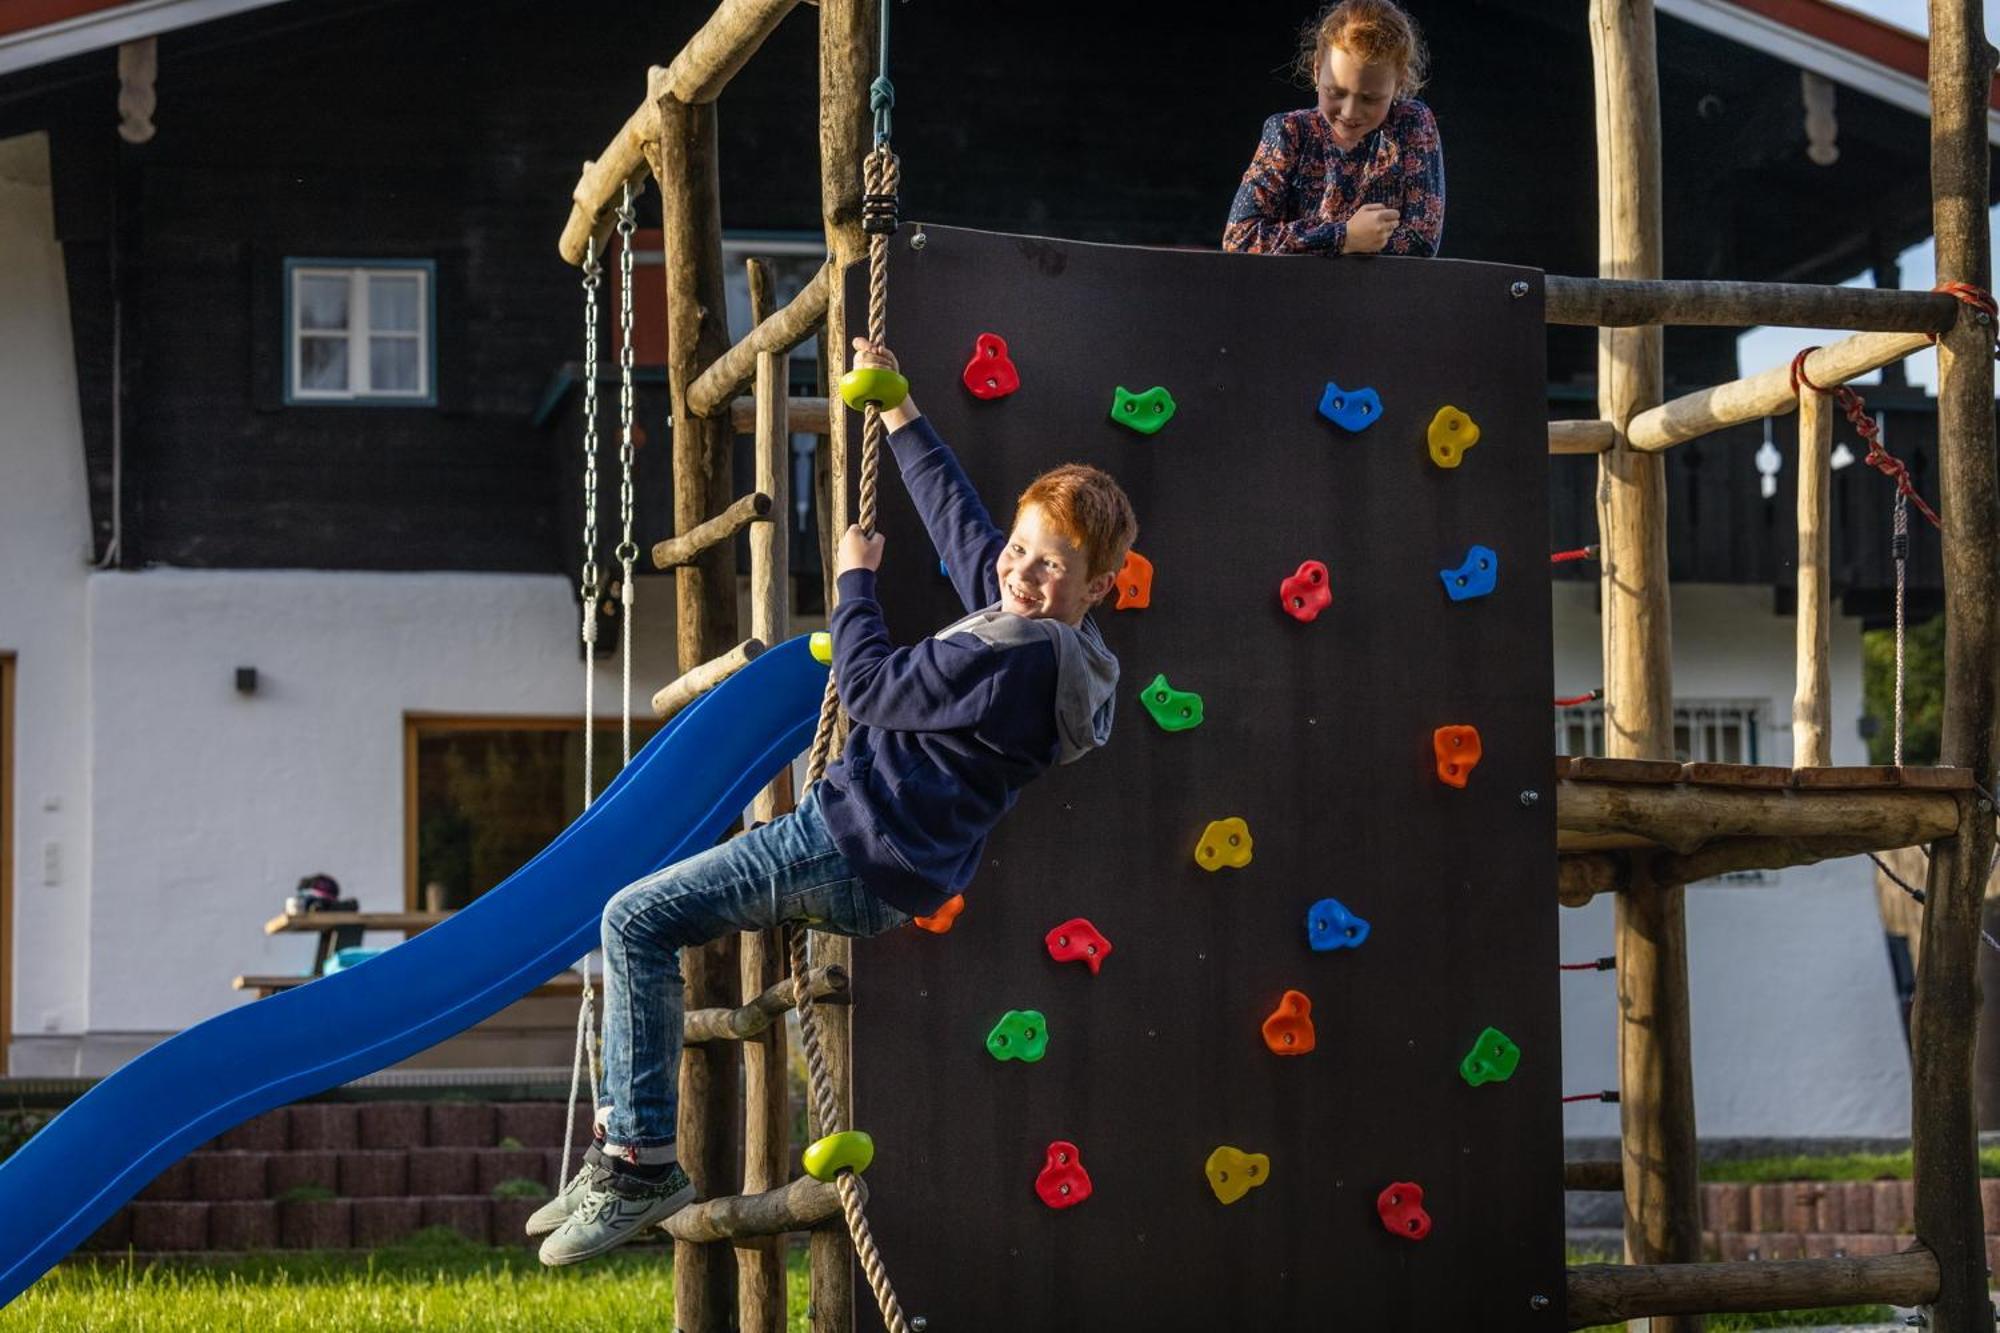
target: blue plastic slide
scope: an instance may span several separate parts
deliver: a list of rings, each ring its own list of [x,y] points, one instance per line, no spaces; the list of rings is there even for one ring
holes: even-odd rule
[[[623,885],[713,844],[759,789],[809,744],[827,675],[802,636],[771,649],[677,717],[648,743],[589,809],[521,870],[446,921],[353,968],[220,1014],[154,1047],[91,1089],[0,1166],[0,1305],[12,1300],[174,1161],[252,1116],[395,1063],[481,1021],[545,982],[596,946],[604,904]]]

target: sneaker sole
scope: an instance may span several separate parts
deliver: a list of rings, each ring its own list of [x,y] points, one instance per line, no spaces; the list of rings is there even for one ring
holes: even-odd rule
[[[616,1233],[588,1248],[572,1250],[552,1255],[545,1243],[538,1255],[542,1264],[553,1267],[565,1266],[596,1257],[629,1241],[643,1232],[659,1226],[668,1218],[695,1201],[695,1189],[691,1184],[680,1191],[659,1201],[654,1210],[650,1210],[624,1232]]]

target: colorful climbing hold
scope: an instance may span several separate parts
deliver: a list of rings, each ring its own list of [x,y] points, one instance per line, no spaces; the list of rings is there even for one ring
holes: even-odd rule
[[[1311,1000],[1303,993],[1288,989],[1283,994],[1276,1009],[1262,1022],[1262,1034],[1266,1045],[1274,1054],[1286,1056],[1303,1055],[1313,1050],[1316,1044],[1316,1034],[1311,1018]]]
[[[1269,1177],[1270,1165],[1268,1155],[1246,1153],[1232,1146],[1222,1145],[1213,1150],[1204,1163],[1204,1172],[1213,1191],[1220,1202],[1228,1206],[1239,1200],[1250,1190],[1262,1185]]]
[[[842,1170],[850,1170],[859,1175],[873,1162],[874,1150],[872,1139],[866,1132],[851,1130],[829,1135],[808,1146],[802,1155],[802,1163],[807,1174],[820,1181],[832,1181]]]
[[[831,633],[827,631],[816,631],[810,635],[809,650],[814,660],[823,665],[831,665],[833,653]]]
[[[1148,559],[1135,551],[1128,549],[1122,566],[1114,580],[1117,593],[1114,610],[1145,609],[1150,605],[1154,567]]]
[[[993,400],[1013,393],[1020,385],[1018,370],[1010,358],[1006,341],[995,333],[981,333],[975,340],[974,351],[962,374],[962,379],[967,389],[979,400]]]
[[[1156,433],[1174,417],[1178,406],[1167,389],[1157,385],[1137,395],[1120,386],[1116,386],[1110,415],[1112,420],[1141,434],[1150,435]]]
[[[1047,1206],[1059,1209],[1075,1206],[1088,1199],[1092,1192],[1092,1183],[1080,1160],[1080,1155],[1075,1145],[1069,1141],[1057,1140],[1048,1145],[1044,1164],[1034,1183],[1035,1192]]]
[[[913,924],[926,931],[938,934],[949,933],[965,905],[964,894],[956,894],[947,900],[932,915],[913,917]]]
[[[1307,560],[1291,575],[1282,580],[1279,591],[1281,604],[1286,612],[1301,622],[1312,622],[1331,602],[1330,577],[1326,566],[1318,560]]]
[[[1370,924],[1352,913],[1347,907],[1334,898],[1328,897],[1315,902],[1309,910],[1306,920],[1310,948],[1319,952],[1357,948],[1366,941],[1370,932]]]
[[[1046,1052],[1047,1034],[1044,1016],[1036,1010],[1008,1010],[986,1037],[987,1050],[998,1060],[1018,1060],[1031,1063],[1041,1060]]]
[[[1489,547],[1475,544],[1470,547],[1463,561],[1456,568],[1440,570],[1439,574],[1449,598],[1455,602],[1483,597],[1493,592],[1497,582],[1498,555]]]
[[[1203,697],[1196,693],[1174,690],[1161,672],[1141,692],[1140,701],[1161,729],[1171,732],[1187,730],[1200,725],[1204,718]]]
[[[858,367],[845,373],[839,381],[839,390],[843,401],[852,410],[861,411],[871,403],[886,411],[901,405],[908,394],[908,380],[898,372],[882,367]]]
[[[1455,469],[1463,460],[1464,451],[1476,445],[1480,437],[1479,427],[1468,415],[1454,407],[1447,405],[1438,410],[1427,430],[1427,442],[1431,460],[1440,468]]]
[[[1093,976],[1097,975],[1103,959],[1112,951],[1112,944],[1087,918],[1075,917],[1051,929],[1045,936],[1045,945],[1051,958],[1058,962],[1080,961],[1086,964]]]
[[[1352,433],[1365,429],[1381,417],[1382,406],[1379,394],[1372,388],[1344,390],[1330,380],[1326,385],[1318,404],[1318,412],[1331,422]]]
[[[1253,841],[1246,822],[1241,817],[1229,817],[1211,822],[1205,827],[1196,849],[1195,859],[1203,868],[1212,871],[1225,867],[1241,868],[1251,863],[1253,855]]]
[[[1431,1217],[1422,1207],[1423,1191],[1419,1185],[1409,1182],[1394,1182],[1378,1194],[1377,1209],[1384,1226],[1392,1233],[1414,1241],[1424,1239],[1431,1230]]]
[[[1434,733],[1434,751],[1439,781],[1457,788],[1466,788],[1472,770],[1482,758],[1483,749],[1477,728],[1469,725],[1448,725],[1436,729]]]
[[[1460,1074],[1468,1084],[1475,1087],[1491,1082],[1507,1081],[1517,1068],[1521,1057],[1520,1048],[1496,1028],[1486,1027],[1460,1064]]]

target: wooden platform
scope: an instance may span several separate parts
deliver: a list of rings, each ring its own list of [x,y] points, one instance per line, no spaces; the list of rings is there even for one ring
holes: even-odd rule
[[[1929,842],[1954,835],[1976,785],[1970,771],[1955,768],[1864,766],[1789,769],[1771,766],[1558,757],[1555,764],[1560,898],[1565,905],[1581,905],[1597,893],[1630,889],[1648,883],[1687,883],[1734,871],[1779,868]]]

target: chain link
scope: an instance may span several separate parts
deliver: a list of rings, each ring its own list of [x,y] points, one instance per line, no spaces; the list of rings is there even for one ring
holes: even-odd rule
[[[632,657],[633,611],[635,602],[634,565],[639,550],[634,539],[635,505],[634,497],[635,425],[633,319],[633,240],[636,228],[633,184],[625,182],[617,215],[617,231],[620,238],[621,322],[620,372],[620,489],[621,539],[615,553],[621,565],[622,692],[621,727],[623,763],[629,764],[632,756]]]
[[[594,254],[586,262],[582,282],[584,297],[584,368],[583,372],[584,458],[584,497],[583,559],[580,591],[586,610],[586,623],[595,625],[595,602],[600,590],[600,573],[597,561],[598,422],[598,295],[603,270]],[[594,632],[588,638],[594,642]]]

